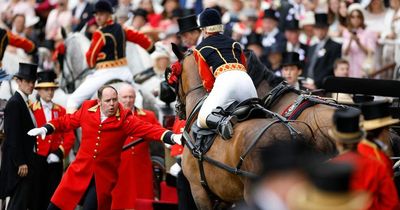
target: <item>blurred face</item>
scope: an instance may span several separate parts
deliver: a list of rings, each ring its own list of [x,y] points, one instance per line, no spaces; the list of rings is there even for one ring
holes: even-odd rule
[[[303,31],[308,37],[312,37],[314,34],[314,29],[313,25],[304,25],[303,27]]]
[[[400,0],[390,0],[390,7],[394,9],[398,9],[400,6]]]
[[[263,48],[259,45],[255,44],[250,44],[252,45],[248,45],[247,48],[248,49],[253,51],[256,55],[256,56],[260,58],[261,57],[263,52]]]
[[[51,102],[52,98],[53,99],[55,91],[55,88],[40,88],[38,89],[37,90],[39,95],[41,99],[42,99],[46,102]]]
[[[349,65],[345,63],[340,63],[340,65],[339,63],[334,71],[334,76],[337,77],[348,77],[349,67]]]
[[[298,67],[294,65],[289,65],[291,66],[284,66],[281,71],[282,71],[282,75],[288,83],[289,84],[293,86],[295,85],[298,80],[298,78],[302,72]]]
[[[270,53],[268,56],[268,61],[273,65],[277,65],[281,63],[282,59],[282,54],[280,53]]]
[[[347,5],[345,1],[340,1],[339,6],[339,12],[340,16],[345,17],[347,16]]]
[[[97,12],[95,15],[95,17],[96,21],[99,26],[104,26],[109,19],[111,18],[111,14],[107,12]]]
[[[243,4],[241,0],[236,0],[232,2],[232,10],[235,11],[241,11],[243,7]]]
[[[324,38],[326,37],[328,32],[328,28],[327,27],[325,28],[314,27],[314,35],[320,40],[326,39]]]
[[[333,13],[337,14],[339,11],[340,3],[339,5],[339,0],[329,0],[329,8]]]
[[[285,36],[288,42],[289,42],[293,44],[297,44],[299,42],[299,38],[300,32],[295,30],[286,30],[285,32]]]
[[[360,12],[356,10],[355,10],[351,12],[349,16],[351,25],[355,28],[357,28],[361,26],[363,22],[362,16],[361,12]]]
[[[162,58],[158,58],[156,61],[155,66],[160,70],[164,70],[170,65],[170,61],[169,57],[160,57]]]
[[[153,13],[153,6],[151,0],[142,0],[140,4],[140,8],[144,9],[145,10],[150,13]]]
[[[200,32],[199,32],[195,30],[196,31],[191,31],[182,33],[181,36],[183,44],[187,47],[195,46],[197,43],[197,41],[200,35]]]
[[[21,15],[17,15],[19,16],[16,16],[13,23],[13,27],[17,33],[22,33],[24,31],[25,25],[25,17]]]
[[[170,13],[179,6],[177,1],[175,0],[167,0],[164,6],[165,11],[169,13]]]
[[[127,86],[123,88],[119,91],[119,101],[123,104],[124,108],[128,109],[130,110],[134,108],[135,99],[136,95],[135,91],[132,86]]]
[[[105,88],[102,93],[102,98],[98,100],[100,101],[99,102],[102,113],[108,117],[114,116],[116,113],[118,109],[118,95],[116,91],[114,89],[110,88]]]
[[[34,88],[35,82],[35,80],[31,80],[19,79],[17,77],[17,81],[16,79],[19,88],[24,94],[28,95],[32,94]]]
[[[132,25],[135,29],[139,29],[145,25],[146,23],[146,21],[144,17],[140,16],[135,16],[137,17],[134,17],[132,21]]]
[[[264,18],[262,22],[263,31],[267,33],[271,32],[274,28],[276,28],[278,23],[276,23],[278,22],[274,20],[269,18]]]

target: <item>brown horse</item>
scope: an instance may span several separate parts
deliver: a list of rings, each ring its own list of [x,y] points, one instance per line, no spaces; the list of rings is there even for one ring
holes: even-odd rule
[[[210,158],[229,167],[235,168],[240,161],[240,157],[250,148],[253,148],[244,159],[243,163],[239,169],[246,172],[257,174],[259,167],[257,159],[258,155],[258,149],[267,145],[274,141],[283,140],[290,140],[293,136],[288,127],[290,127],[297,131],[301,131],[301,134],[296,134],[296,140],[305,140],[311,145],[315,146],[315,141],[312,136],[311,130],[304,123],[291,123],[290,125],[283,123],[275,123],[277,119],[269,118],[264,119],[253,119],[239,123],[234,126],[234,136],[229,140],[224,140],[218,136],[209,150],[205,155]],[[245,176],[240,176],[218,167],[204,160],[203,164],[206,181],[211,192],[224,202],[229,204],[248,198],[249,188],[249,178]],[[202,98],[206,93],[202,86],[202,82],[199,75],[193,55],[189,55],[182,60],[182,72],[179,80],[178,95],[178,99],[183,105],[187,114],[191,114],[195,106]],[[190,184],[192,194],[199,210],[204,210],[222,208],[214,206],[209,193],[201,184],[199,160],[193,155],[187,143],[183,151],[182,164],[183,172]],[[257,141],[254,147],[250,146]],[[188,142],[192,139],[186,139]]]
[[[336,155],[336,149],[334,140],[329,137],[328,130],[334,126],[333,123],[332,118],[334,111],[341,105],[335,105],[333,102],[332,105],[320,104],[316,104],[303,110],[296,120],[304,122],[312,128],[316,140],[317,148],[325,154],[331,156]],[[252,78],[257,88],[258,97],[263,98],[284,79],[274,75],[274,73],[264,66],[258,59],[252,51],[246,51],[247,62],[248,68],[248,72]],[[266,108],[274,112],[281,114],[292,104],[295,102],[299,95],[299,94],[294,91],[289,91],[278,96],[272,105]]]

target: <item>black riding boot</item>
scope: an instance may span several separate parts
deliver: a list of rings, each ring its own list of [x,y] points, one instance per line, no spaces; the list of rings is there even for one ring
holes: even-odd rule
[[[230,116],[226,117],[221,115],[217,113],[212,113],[207,116],[206,121],[207,126],[211,129],[216,129],[217,131],[221,136],[224,140],[228,140],[228,139],[232,138],[233,134],[233,126],[236,122],[236,116]]]

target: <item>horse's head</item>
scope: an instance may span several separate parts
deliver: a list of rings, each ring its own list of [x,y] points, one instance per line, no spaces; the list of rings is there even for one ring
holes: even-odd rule
[[[172,43],[172,50],[179,60],[170,66],[172,67],[166,71],[166,79],[170,85],[174,87],[174,88],[177,93],[177,108],[178,115],[181,119],[185,119],[187,113],[191,113],[194,106],[197,102],[205,93],[202,83],[193,54],[193,50],[189,50],[184,53],[180,51],[177,45]],[[201,90],[203,91],[196,91]]]

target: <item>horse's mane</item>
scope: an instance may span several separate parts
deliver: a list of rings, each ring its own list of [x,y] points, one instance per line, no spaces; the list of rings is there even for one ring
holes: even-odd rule
[[[262,63],[253,51],[249,50],[244,50],[247,61],[247,71],[249,75],[252,79],[256,87],[264,80],[266,80],[268,84],[272,87],[276,86],[283,81],[282,77],[277,76]]]

